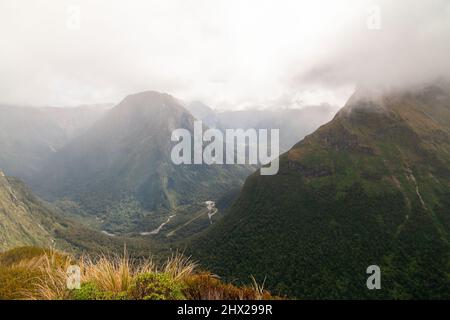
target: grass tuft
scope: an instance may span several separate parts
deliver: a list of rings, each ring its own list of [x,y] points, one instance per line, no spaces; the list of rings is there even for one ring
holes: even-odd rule
[[[238,287],[224,283],[216,276],[209,273],[197,271],[197,264],[177,251],[160,266],[156,265],[152,259],[133,259],[127,253],[125,248],[123,255],[108,255],[104,254],[93,256],[85,255],[77,259],[61,252],[54,250],[40,250],[24,249],[0,255],[0,299],[60,300],[122,300],[126,299],[139,300],[179,300],[190,299],[194,300],[215,299],[244,300],[273,299],[270,293],[264,290],[264,284],[258,285],[253,277],[253,287]],[[72,265],[77,265],[80,269],[80,289],[69,290],[67,286],[68,276],[67,271]]]

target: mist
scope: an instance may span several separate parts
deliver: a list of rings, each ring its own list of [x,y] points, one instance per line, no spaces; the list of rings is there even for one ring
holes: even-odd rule
[[[169,93],[185,101],[200,100],[216,109],[227,110],[258,106],[274,108],[286,108],[320,104],[343,105],[358,84],[406,86],[450,75],[450,2],[443,0],[362,1],[358,0],[331,1],[265,0],[256,2],[231,0],[201,1],[172,0],[164,1],[145,1],[77,0],[49,1],[1,0],[0,5],[0,36],[2,43],[0,54],[0,103],[31,105],[71,106],[82,104],[118,102],[127,94],[147,90],[155,90]]]

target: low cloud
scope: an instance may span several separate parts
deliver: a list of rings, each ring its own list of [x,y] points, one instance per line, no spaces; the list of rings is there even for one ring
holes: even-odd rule
[[[399,0],[393,1],[329,0],[309,1],[287,0],[281,2],[273,0],[249,1],[226,0],[206,1],[167,0],[163,1],[73,0],[51,1],[3,0],[0,4],[0,37],[3,46],[0,55],[0,102],[17,104],[68,105],[118,101],[128,94],[149,89],[167,92],[186,100],[199,99],[216,108],[239,108],[246,105],[273,105],[279,103],[281,107],[326,103],[343,104],[357,83],[403,85],[450,75],[450,3],[445,0]],[[371,30],[369,22],[374,7],[380,10],[380,26]]]
[[[310,67],[302,70],[294,77],[293,86],[311,84],[338,87],[346,83],[370,85],[405,86],[431,81],[439,77],[450,77],[450,71],[450,25],[450,2],[442,0],[432,0],[430,1],[379,1],[368,7],[366,25],[370,22],[371,8],[378,8],[380,24],[378,29],[362,28],[357,27],[358,20],[356,19],[346,27],[333,44],[320,59],[311,62]]]

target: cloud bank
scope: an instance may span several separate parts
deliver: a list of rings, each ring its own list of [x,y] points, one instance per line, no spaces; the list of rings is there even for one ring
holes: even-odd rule
[[[107,102],[116,102],[128,94],[149,89],[167,92],[186,100],[201,100],[214,107],[223,109],[238,108],[248,105],[261,105],[285,107],[326,103],[343,105],[356,84],[406,85],[450,74],[450,2],[445,0],[426,0],[367,1],[355,0],[328,1],[268,0],[253,1],[247,0],[141,0],[129,1],[107,0],[1,0],[0,5],[0,102],[13,104],[66,105]]]

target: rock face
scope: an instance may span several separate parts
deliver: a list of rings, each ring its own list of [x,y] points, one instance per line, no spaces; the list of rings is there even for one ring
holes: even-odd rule
[[[227,214],[192,246],[196,258],[215,273],[246,281],[249,273],[265,283],[270,289],[302,298],[448,298],[450,294],[449,276],[450,248],[450,86],[444,82],[421,88],[372,94],[357,92],[331,122],[321,127],[280,157],[280,170],[277,176],[261,176],[257,173],[248,178],[238,199]],[[382,272],[382,290],[368,290],[366,268],[371,265],[379,265]]]

